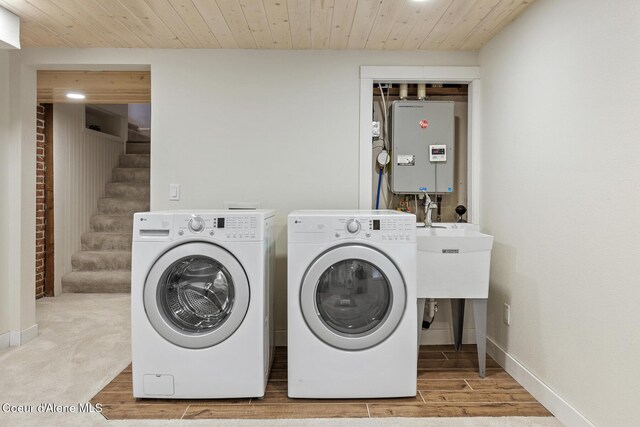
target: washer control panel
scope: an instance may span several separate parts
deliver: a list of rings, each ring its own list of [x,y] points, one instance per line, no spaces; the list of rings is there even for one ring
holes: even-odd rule
[[[391,218],[379,219],[373,218],[369,219],[367,225],[369,232],[383,241],[415,241],[415,232],[416,228],[415,223],[415,217],[412,216],[413,220]]]
[[[221,215],[199,214],[176,214],[174,218],[174,226],[176,231],[177,237],[186,237],[199,236],[216,237],[222,240],[229,241],[236,241],[253,240],[261,238],[258,228],[258,216],[242,214],[230,214]]]
[[[359,239],[382,242],[416,242],[416,229],[415,216],[411,214],[402,214],[398,213],[382,215],[378,214],[365,215],[354,212],[353,214],[324,216],[320,214],[316,216],[302,215],[297,216],[293,212],[289,217],[289,236],[291,241],[308,242],[314,242]]]

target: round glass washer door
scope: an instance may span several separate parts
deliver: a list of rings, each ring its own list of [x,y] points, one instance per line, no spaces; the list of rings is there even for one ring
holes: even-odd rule
[[[370,247],[359,245],[345,245],[329,250],[318,257],[311,265],[303,277],[300,295],[300,302],[303,316],[308,326],[317,337],[326,343],[337,348],[348,350],[361,350],[375,346],[391,335],[401,321],[406,305],[406,291],[403,277],[393,262],[381,252]]]
[[[154,264],[147,277],[144,288],[144,304],[147,315],[155,330],[163,337],[174,344],[183,347],[196,349],[214,346],[231,336],[241,324],[247,312],[250,296],[248,279],[244,270],[235,257],[225,250],[215,245],[202,242],[192,242],[175,247],[163,254]]]

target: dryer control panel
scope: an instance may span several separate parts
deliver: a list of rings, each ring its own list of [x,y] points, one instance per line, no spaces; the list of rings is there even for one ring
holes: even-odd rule
[[[343,213],[310,215],[302,211],[292,213],[289,217],[289,242],[294,243],[311,243],[328,242],[340,240],[361,239],[378,242],[389,243],[416,242],[416,236],[415,215],[389,211],[350,211],[344,211]]]

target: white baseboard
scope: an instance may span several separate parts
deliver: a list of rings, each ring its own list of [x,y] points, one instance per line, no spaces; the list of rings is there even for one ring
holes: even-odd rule
[[[428,329],[422,329],[420,337],[420,345],[445,345],[454,344],[453,331],[451,328],[441,329],[435,329],[432,328]],[[473,328],[467,328],[463,330],[463,338],[462,340],[463,344],[476,344],[475,329]]]
[[[6,348],[10,346],[10,332],[6,332],[2,334],[0,334],[0,350]]]
[[[499,364],[519,383],[563,424],[573,427],[596,427],[589,421],[583,415],[514,358],[490,339],[487,339],[487,353]]]
[[[25,344],[38,336],[38,324],[35,324],[21,331],[10,331],[10,346],[19,346]]]

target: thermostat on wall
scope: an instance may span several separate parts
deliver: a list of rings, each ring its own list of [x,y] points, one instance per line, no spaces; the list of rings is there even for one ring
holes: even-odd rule
[[[429,160],[432,162],[447,162],[446,156],[447,149],[446,145],[429,145]]]

